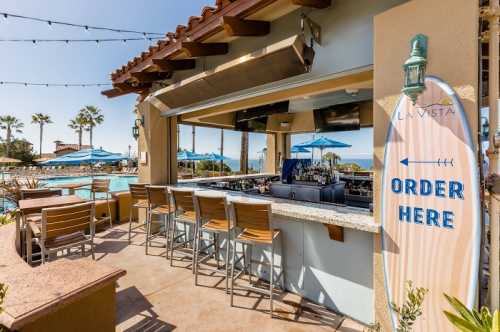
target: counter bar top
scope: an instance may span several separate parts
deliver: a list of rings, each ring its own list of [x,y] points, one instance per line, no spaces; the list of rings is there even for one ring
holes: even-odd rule
[[[277,174],[269,173],[258,173],[256,174],[237,175],[223,176],[215,177],[201,178],[187,179],[183,179],[178,181],[179,184],[194,184],[203,183],[220,182],[240,180],[250,179],[254,179],[270,177],[277,176]]]
[[[381,228],[380,225],[375,223],[373,217],[369,211],[365,209],[340,205],[328,204],[322,204],[300,201],[277,198],[269,196],[263,196],[247,194],[241,192],[237,192],[220,190],[213,190],[196,187],[180,183],[180,187],[194,189],[201,195],[218,195],[225,194],[229,201],[240,201],[260,203],[271,202],[273,215],[281,217],[298,219],[300,220],[338,226],[361,231],[378,234]]]

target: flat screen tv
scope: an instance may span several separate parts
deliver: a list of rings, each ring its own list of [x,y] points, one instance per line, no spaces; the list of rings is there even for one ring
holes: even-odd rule
[[[356,103],[349,103],[329,106],[324,108],[314,110],[315,132],[321,132],[341,131],[360,130],[360,105],[357,101]]]

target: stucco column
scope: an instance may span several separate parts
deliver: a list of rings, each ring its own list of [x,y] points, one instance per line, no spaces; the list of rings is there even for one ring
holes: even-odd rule
[[[404,74],[401,66],[409,56],[410,50],[409,42],[417,33],[425,34],[429,40],[427,74],[436,76],[447,82],[457,93],[464,107],[470,127],[475,131],[478,127],[477,120],[477,78],[478,66],[477,57],[478,53],[477,40],[479,4],[477,0],[412,0],[376,16],[374,20],[374,103],[373,107],[374,119],[374,216],[377,223],[381,223],[381,197],[382,175],[384,168],[384,155],[388,128],[401,93]],[[381,323],[383,331],[392,331],[385,288],[384,271],[380,234],[374,237],[374,273],[375,309],[376,320]],[[454,10],[450,16],[450,8]]]
[[[290,158],[290,135],[286,133],[273,133],[267,135],[266,141],[266,145],[267,151],[266,151],[264,172],[269,173],[277,173],[280,171],[280,167],[281,161],[287,158]]]
[[[148,102],[144,101],[138,105],[138,116],[144,115],[144,125],[140,130],[140,134],[138,142],[139,162],[139,181],[142,183],[159,184],[175,184],[177,180],[177,160],[176,156],[177,146],[177,122],[175,118],[166,118],[161,116],[159,110]]]

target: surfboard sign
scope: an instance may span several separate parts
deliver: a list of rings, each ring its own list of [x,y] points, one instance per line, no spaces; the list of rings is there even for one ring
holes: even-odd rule
[[[405,283],[412,280],[414,286],[427,288],[428,292],[423,305],[423,313],[416,323],[414,331],[455,331],[444,315],[442,310],[451,310],[442,293],[457,297],[470,308],[474,305],[478,282],[480,239],[480,212],[478,168],[471,133],[463,107],[457,95],[450,86],[438,78],[429,76],[425,80],[426,89],[418,98],[415,106],[407,96],[402,95],[393,113],[387,136],[382,183],[382,250],[384,262],[385,285],[389,303],[403,304],[405,297]],[[394,331],[397,325],[397,316],[389,305]]]

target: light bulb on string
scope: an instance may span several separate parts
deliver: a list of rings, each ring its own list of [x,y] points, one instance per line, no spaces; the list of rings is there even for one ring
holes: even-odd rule
[[[8,17],[8,14],[4,13],[3,16],[4,21],[7,21]]]
[[[52,26],[52,21],[48,20],[47,23],[49,27],[49,29],[52,29],[53,25]]]

